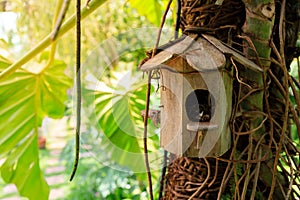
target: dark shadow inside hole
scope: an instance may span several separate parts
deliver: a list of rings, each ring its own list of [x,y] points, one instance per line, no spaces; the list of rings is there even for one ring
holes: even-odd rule
[[[189,120],[193,122],[209,122],[214,113],[215,103],[213,96],[210,94],[208,90],[198,89],[196,89],[188,95],[186,101],[185,105],[187,114]]]

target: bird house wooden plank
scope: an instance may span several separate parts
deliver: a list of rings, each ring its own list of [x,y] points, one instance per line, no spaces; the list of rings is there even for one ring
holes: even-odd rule
[[[156,69],[160,69],[161,73],[161,128],[160,132],[161,136],[161,147],[168,151],[178,155],[193,157],[219,156],[225,153],[231,146],[231,132],[229,127],[232,105],[232,69],[231,64],[225,55],[224,50],[230,51],[215,41],[209,37],[209,39],[195,35],[191,37],[183,37],[174,42],[163,46],[159,53],[141,66],[141,70],[148,71]],[[233,55],[238,56],[235,52],[229,52]],[[252,67],[258,68],[255,64]]]

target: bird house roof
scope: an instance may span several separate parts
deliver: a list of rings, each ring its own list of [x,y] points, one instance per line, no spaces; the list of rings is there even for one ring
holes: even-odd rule
[[[184,36],[174,41],[162,46],[158,48],[160,52],[152,58],[147,61],[139,67],[143,71],[148,71],[154,69],[161,68],[165,68],[172,69],[172,66],[168,66],[166,62],[173,60],[177,58],[181,58],[185,59],[188,64],[193,68],[198,71],[214,71],[220,69],[224,67],[226,62],[226,57],[224,56],[229,54],[234,59],[245,66],[253,70],[257,71],[261,71],[263,70],[254,63],[243,56],[234,50],[222,43],[214,37],[206,35],[202,35],[202,37],[195,35],[190,36]]]

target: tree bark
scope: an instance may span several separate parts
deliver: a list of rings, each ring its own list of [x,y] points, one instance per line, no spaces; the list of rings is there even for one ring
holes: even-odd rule
[[[271,63],[272,59],[278,60],[272,46],[273,41],[280,43],[278,32],[281,13],[282,2],[276,3],[272,0],[231,0],[217,1],[220,5],[216,5],[214,0],[181,0],[182,7],[181,26],[184,34],[195,33],[204,33],[212,35],[238,50],[242,50],[245,56],[256,63],[263,69],[263,73],[255,72],[237,63],[232,63],[236,71],[234,83],[233,110],[231,125],[233,140],[232,149],[220,158],[207,158],[203,159],[171,156],[170,163],[166,177],[164,199],[285,199],[289,189],[287,173],[276,173],[279,165],[279,155],[283,150],[277,147],[281,145],[283,136],[288,131],[284,129],[284,124],[287,120],[286,107],[289,103],[276,82],[272,78],[272,74],[280,79],[278,84],[283,84],[283,70],[278,65]],[[295,22],[286,26],[292,30],[286,41],[290,47],[295,47],[299,24],[299,10],[289,4],[290,11],[294,17]],[[292,61],[290,56],[284,61],[288,64]],[[289,48],[285,46],[283,51],[287,53]],[[288,84],[283,88],[288,90]],[[292,19],[291,15],[285,19]],[[271,107],[268,103],[273,102]],[[275,46],[280,49],[280,45]],[[296,0],[292,1],[297,4]]]

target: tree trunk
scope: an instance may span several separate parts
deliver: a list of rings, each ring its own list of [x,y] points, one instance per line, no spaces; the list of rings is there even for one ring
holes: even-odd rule
[[[216,1],[221,4],[217,6],[215,0],[181,0],[182,7],[181,26],[184,34],[189,35],[190,33],[209,34],[230,45],[236,49],[244,52],[245,57],[255,62],[263,69],[263,73],[254,72],[237,63],[232,63],[235,68],[233,104],[231,125],[233,141],[232,147],[226,154],[219,158],[194,158],[170,156],[170,162],[165,180],[165,190],[163,199],[285,199],[290,195],[290,199],[295,199],[297,195],[291,193],[298,193],[288,185],[293,176],[291,173],[285,172],[282,164],[279,160],[279,156],[285,146],[284,138],[288,131],[287,128],[288,112],[290,108],[288,96],[288,76],[283,59],[289,48],[278,45],[282,40],[277,32],[286,27],[280,25],[281,9],[285,2],[276,2],[276,14],[275,10],[275,2],[271,0],[232,0]],[[292,1],[287,7],[294,17],[294,22],[285,26],[290,29],[294,28],[286,40],[290,47],[295,47],[299,24],[299,11],[296,7],[290,8]],[[285,59],[288,65],[291,61],[291,56]],[[280,58],[276,52],[276,47],[281,54]],[[272,59],[278,62],[271,64]],[[273,41],[277,42],[275,47]],[[279,173],[276,168],[281,169]],[[293,149],[295,154],[295,148],[288,148]]]

